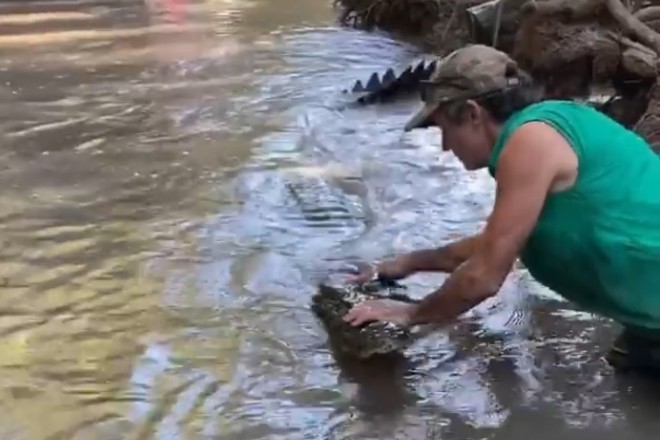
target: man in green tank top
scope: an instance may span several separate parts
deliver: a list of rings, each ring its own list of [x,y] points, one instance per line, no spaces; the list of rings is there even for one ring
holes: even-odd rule
[[[607,358],[616,367],[660,367],[660,343],[653,342],[660,329],[660,159],[642,138],[590,106],[570,101],[542,100],[542,93],[507,54],[486,46],[474,45],[456,51],[441,61],[422,91],[423,108],[410,120],[405,129],[436,126],[442,130],[443,149],[456,155],[468,170],[487,169],[496,182],[496,203],[483,231],[436,249],[418,250],[381,263],[352,278],[357,283],[376,277],[397,280],[422,271],[452,272],[443,285],[416,305],[387,300],[367,301],[354,307],[344,318],[355,325],[374,320],[394,321],[408,325],[449,322],[491,296],[496,295],[518,257],[535,279],[581,307],[613,319],[625,327]]]

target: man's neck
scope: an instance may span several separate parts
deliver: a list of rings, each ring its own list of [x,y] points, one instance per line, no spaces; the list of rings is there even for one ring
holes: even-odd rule
[[[488,137],[488,142],[490,146],[489,150],[492,149],[496,142],[499,137],[502,130],[502,124],[497,123],[493,121],[486,122],[486,134]]]

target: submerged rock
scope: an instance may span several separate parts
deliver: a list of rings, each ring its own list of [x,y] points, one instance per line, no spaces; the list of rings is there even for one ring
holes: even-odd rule
[[[379,282],[373,282],[359,285],[332,286],[328,284],[320,284],[317,292],[312,298],[312,310],[322,323],[327,331],[330,342],[334,349],[342,353],[362,358],[402,351],[411,345],[418,337],[418,332],[414,329],[388,322],[372,322],[356,327],[342,320],[346,313],[355,305],[369,299],[381,299],[385,298],[409,302],[418,302],[404,293],[405,287],[398,285],[385,285]]]

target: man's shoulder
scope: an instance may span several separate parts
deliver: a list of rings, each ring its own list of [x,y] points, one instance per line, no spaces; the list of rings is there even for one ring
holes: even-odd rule
[[[552,175],[553,179],[557,175],[574,175],[577,171],[579,159],[569,140],[556,128],[542,121],[531,121],[522,125],[510,136],[504,149],[500,155],[498,167],[500,171],[517,174],[521,173],[544,174]]]
[[[565,113],[564,107],[572,105],[569,101],[546,100],[531,104],[515,112],[502,124],[499,135],[497,137],[492,148],[491,161],[494,165],[498,161],[504,147],[508,144],[511,137],[515,135],[520,137],[521,129],[523,133],[530,131],[530,127],[538,127],[540,123],[551,124],[556,130],[558,124],[555,122],[562,113]],[[532,132],[539,128],[531,128]]]

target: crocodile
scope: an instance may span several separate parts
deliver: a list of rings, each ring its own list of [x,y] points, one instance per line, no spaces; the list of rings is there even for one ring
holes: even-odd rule
[[[434,70],[437,63],[437,59],[423,59],[416,63],[409,64],[402,72],[397,75],[394,69],[390,67],[381,75],[377,72],[373,72],[367,81],[363,83],[362,80],[357,80],[350,89],[344,89],[342,93],[356,95],[355,103],[366,105],[387,102],[397,98],[403,95],[413,93],[419,90],[421,81],[427,80]]]
[[[331,346],[342,354],[364,359],[377,355],[385,355],[403,351],[417,340],[425,327],[420,326],[415,328],[402,326],[394,323],[381,321],[369,322],[357,327],[348,323],[343,320],[344,315],[355,305],[367,299],[389,298],[410,303],[416,303],[420,300],[411,297],[405,293],[405,287],[397,283],[386,283],[377,281],[360,284],[334,285],[327,283],[319,283],[317,292],[312,296],[311,309],[324,326],[329,338]]]

